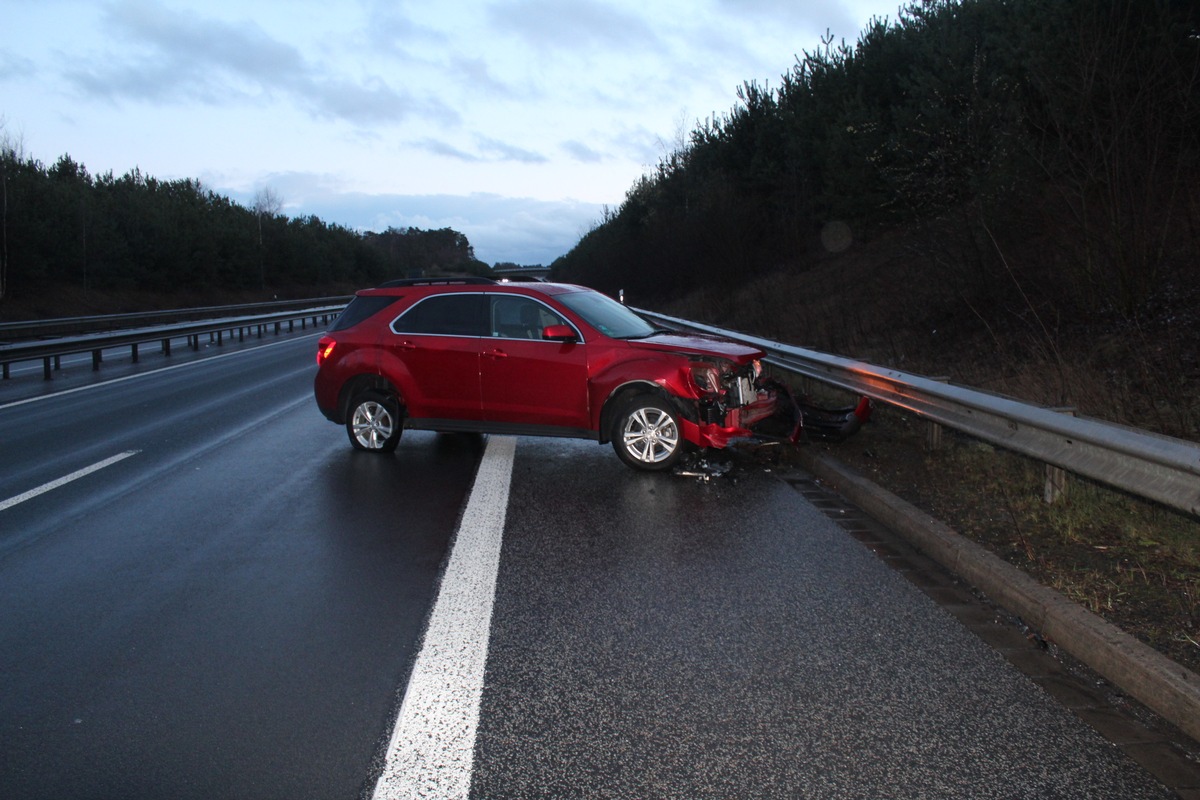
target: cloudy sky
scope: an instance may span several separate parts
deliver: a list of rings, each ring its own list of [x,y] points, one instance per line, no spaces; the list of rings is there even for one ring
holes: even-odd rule
[[[479,259],[546,265],[567,251],[609,208],[619,207],[628,188],[705,118],[725,114],[736,102],[736,89],[744,80],[776,85],[801,51],[818,51],[826,34],[853,44],[871,17],[895,19],[900,0],[283,0],[5,0],[0,37],[0,133],[47,166],[65,152],[94,174],[123,174],[135,167],[159,179],[198,178],[210,189],[250,206],[257,191],[270,188],[289,215],[309,215],[360,230],[451,227],[468,235]]]

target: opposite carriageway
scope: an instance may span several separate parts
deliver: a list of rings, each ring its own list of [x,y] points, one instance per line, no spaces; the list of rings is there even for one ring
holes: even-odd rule
[[[248,333],[261,339],[269,329],[278,335],[287,327],[287,331],[328,324],[344,307],[349,298],[324,298],[315,300],[144,313],[58,319],[0,325],[0,367],[4,379],[10,378],[12,364],[38,360],[43,361],[43,378],[51,380],[63,356],[91,353],[93,371],[100,368],[105,350],[129,347],[133,363],[138,363],[140,347],[158,344],[163,354],[170,356],[173,340],[184,340],[191,349],[198,350],[203,336],[218,346],[223,344],[227,335],[243,342]]]

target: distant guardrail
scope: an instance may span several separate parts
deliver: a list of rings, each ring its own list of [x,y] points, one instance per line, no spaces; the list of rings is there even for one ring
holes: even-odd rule
[[[351,298],[346,296],[263,302],[259,303],[202,307],[156,311],[58,318],[0,323],[0,343],[4,343],[56,336],[69,336],[140,327],[177,324],[182,322],[207,320],[216,318],[278,313],[312,308],[347,304]]]
[[[982,391],[703,324],[637,309],[639,314],[671,328],[718,335],[758,347],[768,354],[766,361],[785,370],[907,410],[924,419],[1051,465],[1163,504],[1195,516],[1200,516],[1200,444],[1111,423],[1067,414]]]
[[[139,359],[139,348],[145,345],[159,343],[165,355],[170,355],[173,340],[184,339],[192,350],[199,350],[201,336],[211,336],[216,344],[223,344],[226,331],[243,341],[247,331],[256,331],[260,338],[270,327],[279,335],[285,323],[292,332],[297,322],[305,329],[310,319],[315,327],[320,319],[326,324],[344,308],[348,298],[326,298],[316,301],[287,302],[301,307],[271,313],[230,316],[230,312],[246,310],[248,306],[230,306],[135,315],[113,315],[120,318],[119,326],[144,321],[148,317],[189,314],[196,312],[210,315],[206,319],[122,329],[98,333],[86,333],[90,326],[106,324],[103,317],[89,317],[46,321],[41,331],[60,330],[68,332],[58,337],[0,343],[0,367],[3,379],[10,379],[11,364],[42,359],[44,380],[51,380],[63,356],[91,352],[93,371],[100,368],[105,350],[129,347],[135,364]],[[0,337],[11,335],[13,329],[25,323],[12,323],[0,328]],[[334,304],[312,305],[333,299]]]

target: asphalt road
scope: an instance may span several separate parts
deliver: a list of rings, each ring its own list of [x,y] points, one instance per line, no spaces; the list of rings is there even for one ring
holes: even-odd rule
[[[417,434],[406,439],[396,459],[377,459],[352,452],[341,429],[321,419],[310,399],[316,339],[308,337],[0,410],[0,502],[125,452],[131,456],[0,512],[0,798],[256,798],[357,797],[364,791],[392,719],[450,536],[482,446],[478,439]],[[122,377],[118,365],[104,375]]]
[[[321,418],[310,401],[315,338],[307,335],[151,373],[154,360],[57,385],[74,391],[10,405],[25,390],[13,382],[0,394],[0,798],[345,798],[407,795],[536,798],[1030,797],[1149,798],[1169,793],[773,474],[747,460],[714,481],[632,472],[606,447],[587,442],[406,434],[394,458],[352,452],[342,430]],[[462,708],[439,720],[466,754],[439,754],[436,732],[419,726],[415,737],[433,748],[422,784],[396,772],[404,725],[426,688],[461,680],[477,683]],[[468,558],[475,625],[449,660],[479,665],[470,678],[424,668],[459,556]],[[476,540],[496,549],[491,560],[466,553]]]

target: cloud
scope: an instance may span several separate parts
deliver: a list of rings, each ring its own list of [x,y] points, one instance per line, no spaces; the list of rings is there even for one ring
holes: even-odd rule
[[[723,15],[750,16],[777,23],[785,23],[809,30],[830,28],[835,35],[856,38],[855,15],[845,2],[834,2],[780,3],[775,0],[717,0],[717,8]],[[840,32],[838,27],[845,27]]]
[[[299,50],[293,46],[276,41],[252,21],[234,25],[187,12],[173,12],[156,5],[139,2],[126,2],[110,6],[104,20],[118,42],[127,42],[144,54],[133,64],[145,74],[144,87],[160,84],[162,88],[150,93],[153,100],[170,91],[191,94],[199,89],[204,97],[219,80],[236,79],[263,90],[285,85],[311,70]],[[126,60],[111,58],[115,65],[110,74],[131,71]],[[116,83],[131,94],[138,90],[137,85],[126,79]],[[97,73],[102,79],[106,74],[98,69]]]
[[[361,230],[383,231],[388,227],[416,227],[424,229],[452,228],[466,235],[478,258],[490,264],[501,262],[548,265],[575,245],[581,233],[601,217],[602,205],[569,201],[556,202],[478,193],[465,196],[437,195],[373,195],[347,193],[328,195],[305,204],[305,213],[313,213],[325,220],[346,220],[342,224]]]
[[[315,118],[343,120],[360,126],[399,122],[415,115],[453,125],[459,121],[457,113],[444,103],[399,89],[379,76],[351,77],[343,71],[309,60],[296,46],[276,40],[252,20],[234,24],[187,11],[173,11],[157,5],[135,1],[116,4],[109,9],[104,21],[123,54],[77,60],[65,75],[82,94],[115,101],[124,99],[154,103],[186,104],[189,100],[220,106],[232,101],[247,104],[276,99],[293,103]]]
[[[366,38],[377,51],[391,55],[406,52],[415,41],[443,47],[449,42],[449,36],[435,29],[415,22],[403,8],[404,4],[395,0],[369,0],[364,4],[368,18],[365,27]]]
[[[291,173],[271,177],[267,182],[283,202],[285,213],[294,216],[314,215],[327,222],[362,231],[382,231],[390,227],[431,229],[452,228],[466,235],[480,259],[490,264],[501,262],[548,265],[575,245],[581,235],[602,217],[603,205],[568,200],[556,202],[483,193],[464,195],[431,194],[427,195],[371,194],[344,190],[337,179],[327,175]],[[217,189],[244,205],[252,205],[253,191],[230,192]]]
[[[362,125],[397,122],[413,116],[437,120],[445,124],[456,124],[460,119],[458,113],[445,104],[395,90],[382,79],[371,77],[361,81],[316,79],[308,78],[298,81],[290,88],[291,92],[310,113],[319,118],[340,119]]]
[[[548,163],[548,158],[536,152],[487,137],[479,136],[478,140],[480,148],[484,153],[489,153],[496,159],[503,161],[517,162],[527,164]]]
[[[451,60],[450,73],[455,76],[456,81],[461,81],[474,92],[486,95],[493,100],[500,99],[511,100],[518,99],[520,95],[512,86],[494,77],[488,64],[483,58],[471,58],[459,57]]]
[[[548,163],[549,159],[543,154],[483,135],[474,136],[476,147],[474,151],[466,150],[439,139],[427,138],[412,143],[412,146],[431,154],[469,163],[503,163],[536,164]]]
[[[570,140],[561,143],[562,150],[568,154],[574,160],[585,163],[599,163],[604,160],[605,156],[601,153],[583,143],[576,140]]]
[[[0,80],[11,80],[29,78],[36,74],[36,66],[30,59],[18,56],[6,50],[0,50]]]
[[[615,9],[612,5],[590,0],[574,0],[570,4],[554,0],[519,0],[492,4],[487,11],[488,18],[495,28],[512,32],[539,48],[578,51],[581,47],[598,45],[619,51],[643,53],[664,49],[662,41],[644,17]]]
[[[427,138],[413,142],[411,146],[434,155],[470,163],[477,163],[484,160],[481,156],[453,146],[444,141],[431,138]]]

